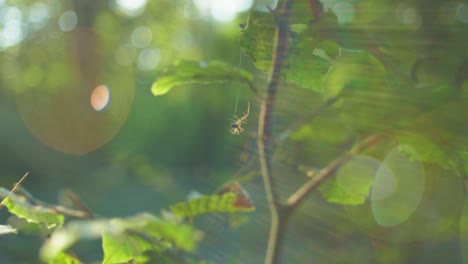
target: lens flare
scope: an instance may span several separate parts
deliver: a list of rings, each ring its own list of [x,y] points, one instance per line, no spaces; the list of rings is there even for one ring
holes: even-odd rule
[[[90,103],[93,109],[98,112],[104,110],[106,107],[109,101],[110,97],[110,92],[109,88],[105,85],[99,85],[92,91],[90,99]]]
[[[401,224],[409,218],[419,206],[424,192],[425,184],[425,176],[423,164],[417,160],[410,159],[409,155],[402,150],[412,151],[413,155],[418,154],[411,146],[405,145],[400,145],[392,150],[385,158],[377,173],[371,192],[371,204],[374,217],[377,223],[382,226],[393,226]]]

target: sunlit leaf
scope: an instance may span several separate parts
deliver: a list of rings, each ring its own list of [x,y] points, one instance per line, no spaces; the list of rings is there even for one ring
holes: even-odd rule
[[[48,263],[51,264],[78,264],[83,263],[76,258],[69,255],[65,253],[61,252],[55,258]]]
[[[224,213],[247,212],[252,211],[255,209],[254,207],[236,206],[236,201],[238,201],[238,195],[234,192],[228,192],[221,195],[203,196],[191,200],[186,202],[176,204],[170,207],[171,211],[177,215],[181,217],[186,217],[190,218],[201,214],[212,213]]]
[[[157,96],[165,94],[171,90],[175,86],[193,83],[207,84],[210,83],[221,82],[234,80],[249,83],[252,79],[252,75],[248,72],[239,68],[229,65],[219,61],[204,62],[192,61],[187,61],[185,60],[178,63],[164,72],[162,76],[153,83],[151,89],[153,95]]]
[[[52,209],[37,205],[33,205],[21,199],[16,194],[11,194],[3,200],[3,204],[7,207],[9,211],[13,214],[30,222],[44,224],[49,228],[62,225],[64,221],[64,216],[58,213]],[[0,193],[4,196],[10,192],[4,188],[0,188]]]
[[[328,179],[319,186],[320,192],[327,201],[341,204],[354,205],[364,203],[367,197],[369,196],[370,188],[374,180],[375,175],[381,163],[376,159],[366,156],[356,156],[356,157],[344,164],[337,172],[335,176]]]
[[[106,234],[104,249],[104,260],[108,263],[114,263],[115,258],[122,258],[139,259],[143,251],[150,249],[162,249],[168,247],[175,247],[187,251],[193,251],[201,235],[191,226],[170,221],[165,221],[147,213],[143,213],[132,217],[124,218],[102,219],[74,221],[55,231],[41,249],[41,259],[45,261],[49,261],[81,239],[82,240],[99,239],[102,234]],[[121,243],[128,239],[128,243]],[[114,247],[120,247],[118,250]]]
[[[130,261],[134,261],[137,263],[145,263],[148,259],[143,253],[146,251],[154,248],[154,246],[150,243],[137,236],[123,235],[115,235],[104,233],[102,236],[102,245],[104,253],[104,258],[102,262],[103,264],[120,263],[126,263]]]
[[[101,235],[101,233],[109,228],[108,220],[104,219],[98,219],[96,220],[87,220],[73,221],[58,229],[53,232],[50,237],[43,245],[40,251],[40,256],[43,261],[47,262],[53,260],[57,255],[61,253],[67,249],[79,240],[89,240],[98,239]]]
[[[420,204],[425,188],[425,174],[423,164],[420,160],[415,158],[419,152],[407,145],[399,145],[387,154],[377,172],[375,180],[372,187],[371,195],[372,203],[371,201],[372,211],[375,219],[378,224],[384,226],[394,226],[400,224],[408,219]],[[404,153],[400,150],[404,148]]]
[[[326,99],[330,99],[338,95],[345,87],[349,86],[355,89],[365,89],[373,91],[381,90],[387,88],[386,79],[386,70],[382,63],[375,57],[372,54],[360,51],[341,49],[340,54],[334,62],[333,66],[328,71],[323,79],[322,88],[323,97]]]
[[[194,251],[199,235],[192,226],[177,223],[169,221],[165,221],[148,214],[143,214],[127,219],[115,219],[111,220],[111,225],[115,228],[121,229],[126,231],[117,233],[113,232],[105,232],[103,236],[103,242],[104,258],[103,263],[117,263],[132,260],[143,263],[146,258],[143,253],[149,250],[153,250],[163,253],[163,251],[174,246],[187,251]]]
[[[0,235],[11,234],[17,234],[17,230],[14,228],[8,225],[0,225]]]
[[[421,161],[425,163],[432,163],[442,167],[443,168],[452,170],[458,173],[456,174],[460,176],[460,170],[456,161],[447,154],[444,149],[440,147],[420,134],[409,132],[400,131],[394,134],[396,138],[400,144],[398,150],[405,153],[409,155],[410,161]]]
[[[289,41],[289,52],[287,58],[282,62],[282,79],[289,82],[295,83],[304,88],[321,91],[322,78],[327,72],[331,65],[331,60],[338,54],[339,46],[335,41],[316,38],[316,31],[309,29],[308,24],[302,23],[294,23],[292,27],[291,37]],[[243,52],[249,55],[252,59],[256,67],[266,73],[271,70],[273,56],[272,56],[276,27],[272,15],[268,13],[256,12],[252,12],[249,17],[248,25],[243,31],[241,39],[241,45]],[[311,9],[308,1],[303,3],[305,7],[302,11]],[[304,22],[304,16],[297,16]]]

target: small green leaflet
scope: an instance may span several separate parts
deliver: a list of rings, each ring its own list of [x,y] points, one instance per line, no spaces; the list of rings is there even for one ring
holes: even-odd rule
[[[14,194],[9,194],[11,192],[8,190],[0,187],[0,195],[5,197],[8,193],[9,196],[3,200],[3,204],[7,207],[10,212],[11,213],[30,222],[41,224],[45,224],[49,228],[62,225],[64,221],[64,216],[58,213],[52,209],[37,205],[33,205],[23,200],[18,196]]]
[[[183,60],[166,70],[161,77],[152,84],[151,89],[153,95],[157,96],[166,94],[175,86],[193,83],[207,84],[212,83],[228,81],[238,81],[247,83],[250,87],[253,76],[248,72],[237,67],[229,65],[219,61],[204,62]]]
[[[256,207],[248,207],[236,206],[236,201],[238,198],[238,194],[231,192],[227,192],[226,194],[220,195],[202,196],[198,198],[193,199],[189,201],[176,204],[170,207],[170,210],[175,214],[180,217],[185,217],[190,218],[194,217],[198,215],[209,213],[225,213],[248,212],[253,211]]]
[[[14,228],[8,225],[0,225],[0,235],[11,234],[17,234],[17,230]]]

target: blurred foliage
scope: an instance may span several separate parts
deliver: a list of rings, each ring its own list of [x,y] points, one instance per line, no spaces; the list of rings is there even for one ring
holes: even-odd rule
[[[190,191],[209,193],[233,178],[257,174],[254,141],[257,113],[256,98],[242,81],[247,80],[261,92],[270,69],[274,42],[275,16],[258,1],[252,10],[221,15],[215,0],[210,8],[192,0],[123,1],[59,0],[27,1],[0,0],[0,178],[2,187],[11,186],[29,169],[31,176],[23,185],[45,201],[55,201],[62,188],[73,189],[93,212],[104,216],[106,228],[110,222],[143,221],[151,231],[172,230],[163,235],[188,252],[197,241],[198,247],[187,259],[205,259],[214,263],[262,263],[269,223],[268,212],[259,178],[251,177],[243,183],[257,209],[248,215],[248,221],[231,216],[233,222],[243,222],[239,229],[229,230],[226,218],[217,214],[202,215],[192,223],[206,234],[202,241],[173,235],[172,223],[141,212],[158,211],[184,199]],[[311,176],[367,136],[378,133],[386,134],[385,140],[353,159],[320,187],[320,195],[312,194],[291,219],[283,258],[291,263],[383,263],[431,261],[441,263],[461,263],[467,260],[464,182],[468,172],[468,128],[464,113],[468,111],[467,4],[459,1],[296,0],[292,15],[289,57],[283,62],[283,77],[276,111],[274,173],[281,196],[288,195]],[[36,223],[25,223],[0,210],[1,228],[0,263],[37,263],[39,248],[47,239],[50,212],[17,199],[13,195],[4,202],[11,212]],[[103,254],[99,244],[78,243],[54,259],[58,263],[74,263],[75,254],[84,264],[107,258],[110,262],[130,260],[129,255],[169,263],[177,263],[172,254],[159,254],[166,241],[153,254],[144,251],[156,247],[139,234],[122,232],[129,229],[124,225],[120,232],[103,235],[106,246]],[[175,83],[184,89],[174,89],[164,97],[152,97],[151,85],[171,76],[163,71],[178,61],[219,61],[223,66],[209,71],[202,82],[186,76]],[[252,105],[244,133],[231,135],[228,129],[230,115],[239,114],[248,102]],[[107,86],[111,94],[100,112],[90,106],[90,96],[99,85]],[[67,220],[61,229],[55,229],[52,238],[75,223]],[[69,207],[75,204],[59,195],[58,204]],[[115,245],[122,245],[119,255],[108,255]],[[162,223],[172,227],[166,229],[150,229]]]

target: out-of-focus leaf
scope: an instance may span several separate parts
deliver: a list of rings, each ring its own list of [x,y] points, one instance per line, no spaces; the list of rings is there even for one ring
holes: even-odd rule
[[[355,205],[364,203],[369,194],[371,186],[374,180],[375,175],[381,163],[376,159],[366,156],[357,156],[343,165],[340,168],[334,177],[328,179],[319,186],[319,189],[323,197],[330,202],[349,205]]]
[[[371,196],[371,205],[375,220],[380,226],[395,226],[400,224],[409,219],[421,203],[425,188],[425,176],[424,166],[420,159],[415,158],[419,152],[408,145],[398,145],[387,154],[378,170],[374,181],[372,185]],[[406,151],[401,151],[403,146]]]
[[[103,242],[104,258],[103,263],[118,263],[133,260],[139,263],[143,263],[146,259],[143,253],[146,251],[151,250],[163,253],[164,250],[174,246],[185,251],[194,251],[199,235],[192,226],[177,223],[170,221],[165,221],[148,214],[142,214],[131,218],[125,219],[113,219],[110,223],[112,227],[126,231],[118,233],[112,232],[105,232],[103,236]]]
[[[461,176],[460,166],[455,159],[451,157],[440,147],[420,134],[409,132],[403,131],[399,131],[395,133],[395,137],[400,144],[398,150],[405,153],[409,155],[409,161],[420,161],[426,163],[431,163],[436,164],[441,167],[447,169],[454,171],[457,175]]]
[[[40,251],[40,257],[45,263],[52,260],[79,240],[90,240],[99,238],[103,232],[109,228],[108,219],[98,219],[96,220],[83,220],[75,221],[71,222],[60,228],[54,231],[50,237],[43,245]]]
[[[306,23],[292,24],[292,32],[289,47],[290,52],[283,62],[282,73],[282,79],[289,82],[295,83],[304,88],[320,91],[323,76],[326,74],[331,65],[331,61],[338,53],[339,47],[337,43],[331,40],[317,39]],[[272,64],[272,53],[276,27],[271,14],[259,12],[252,12],[249,17],[248,25],[243,32],[241,39],[241,46],[243,51],[251,57],[256,67],[264,72],[268,72],[271,68]],[[305,10],[309,10],[309,4],[308,2]]]
[[[11,234],[17,234],[17,230],[14,228],[8,225],[0,225],[0,235]]]
[[[234,80],[249,83],[252,79],[252,75],[248,72],[239,68],[224,63],[219,61],[203,62],[183,60],[178,63],[164,72],[162,76],[153,83],[151,89],[153,95],[157,96],[165,94],[171,90],[175,86],[193,83],[207,84],[210,83],[221,82]]]
[[[341,49],[340,54],[337,58],[324,77],[322,85],[322,91],[324,99],[330,99],[338,95],[345,87],[350,86],[354,89],[362,89],[374,91],[385,90],[387,87],[386,70],[382,63],[375,57],[372,54],[360,51]]]
[[[61,252],[55,258],[48,263],[51,264],[80,264],[83,262],[81,262],[76,258],[69,255],[65,253]]]
[[[102,262],[103,264],[122,263],[126,263],[132,261],[139,263],[146,263],[148,259],[144,254],[145,251],[150,250],[155,247],[150,243],[137,236],[123,235],[115,235],[104,233],[102,236],[102,245],[104,253],[104,258]]]
[[[190,218],[201,214],[212,213],[225,213],[246,212],[253,211],[255,207],[236,206],[238,199],[238,194],[234,192],[227,192],[227,193],[220,195],[203,196],[191,200],[186,202],[176,204],[170,207],[172,212],[180,217],[186,217]]]
[[[62,225],[64,221],[64,216],[58,213],[52,209],[37,205],[33,205],[23,200],[18,196],[14,194],[10,194],[9,195],[10,191],[0,187],[0,192],[1,196],[10,195],[1,202],[6,206],[11,213],[30,222],[44,224],[49,228]]]
[[[106,234],[104,248],[104,263],[115,263],[116,259],[120,259],[129,258],[125,261],[132,259],[139,259],[143,256],[141,253],[149,249],[161,250],[168,247],[176,247],[186,251],[193,251],[200,236],[200,234],[191,226],[170,221],[165,221],[147,213],[143,213],[132,217],[124,218],[105,219],[74,221],[55,231],[41,249],[41,259],[45,261],[49,261],[68,248],[73,245],[76,241],[86,239],[96,239],[100,238],[102,234]],[[126,239],[130,242],[122,244]],[[155,240],[159,242],[156,246]]]
[[[248,217],[244,215],[234,213],[230,215],[230,227],[232,228],[236,228],[240,226],[248,221]]]

